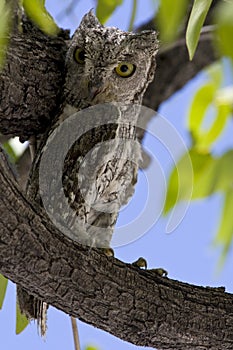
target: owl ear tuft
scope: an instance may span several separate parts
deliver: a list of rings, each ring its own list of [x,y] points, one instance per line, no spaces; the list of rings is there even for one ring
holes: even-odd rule
[[[80,27],[85,27],[83,28],[89,27],[87,28],[99,27],[103,27],[101,23],[100,23],[98,19],[95,15],[93,11],[93,9],[91,9],[82,19],[81,24],[80,22]]]
[[[138,33],[132,33],[132,34],[128,39],[129,43],[128,41],[129,46],[135,47],[140,50],[145,51],[150,55],[155,56],[158,51],[159,46],[158,35],[156,31],[152,30],[146,30]]]

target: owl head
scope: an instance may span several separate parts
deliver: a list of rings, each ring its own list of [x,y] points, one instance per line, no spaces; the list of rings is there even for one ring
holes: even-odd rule
[[[155,57],[158,50],[158,43],[156,31],[146,31],[138,33],[127,32],[111,27],[105,27],[99,23],[92,10],[83,17],[80,25],[71,39],[66,58],[66,75],[65,92],[66,102],[71,105],[78,108],[83,108],[100,103],[113,102],[132,103],[140,103],[147,86],[153,78],[155,70]]]

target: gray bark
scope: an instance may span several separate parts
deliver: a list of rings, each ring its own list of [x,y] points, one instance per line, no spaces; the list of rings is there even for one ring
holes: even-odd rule
[[[23,33],[18,33],[14,32],[11,37],[7,55],[6,63],[0,78],[0,132],[3,134],[20,137],[22,141],[26,140],[32,135],[43,133],[57,112],[61,103],[61,95],[63,83],[64,71],[64,60],[66,49],[65,39],[68,38],[66,31],[61,31],[60,36],[53,38],[48,37],[33,26],[30,22],[26,21],[23,26]]]

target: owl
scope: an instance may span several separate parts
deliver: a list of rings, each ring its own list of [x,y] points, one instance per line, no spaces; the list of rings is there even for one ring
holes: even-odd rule
[[[156,64],[155,59],[158,48],[157,35],[155,31],[146,31],[139,33],[127,32],[111,27],[105,27],[100,24],[91,10],[85,15],[70,41],[66,57],[66,67],[63,100],[61,111],[40,143],[32,168],[27,188],[27,196],[34,205],[43,209],[50,218],[62,232],[70,238],[90,247],[109,248],[112,235],[119,211],[122,205],[126,204],[133,194],[137,178],[138,167],[141,159],[140,144],[137,139],[137,121],[140,115],[140,108],[144,92],[154,76]],[[36,299],[24,290],[18,287],[18,299],[21,311],[30,319],[34,318],[38,320],[42,335],[45,333],[45,321],[47,306],[42,300]],[[57,177],[62,180],[57,182]]]

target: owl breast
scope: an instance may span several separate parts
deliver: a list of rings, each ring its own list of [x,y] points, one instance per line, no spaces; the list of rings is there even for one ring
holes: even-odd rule
[[[136,133],[135,126],[131,124],[119,125],[113,125],[103,126],[103,130],[92,130],[92,137],[85,135],[85,137],[92,140],[92,144],[89,151],[84,157],[80,155],[78,149],[82,140],[76,143],[70,151],[65,164],[67,164],[63,180],[64,192],[69,199],[69,203],[76,214],[77,220],[73,221],[72,231],[74,235],[71,239],[80,240],[80,233],[84,244],[101,247],[109,247],[115,223],[121,206],[127,203],[133,194],[135,184],[137,180],[138,165],[141,156],[139,143],[136,139]],[[101,135],[101,143],[96,135]]]

